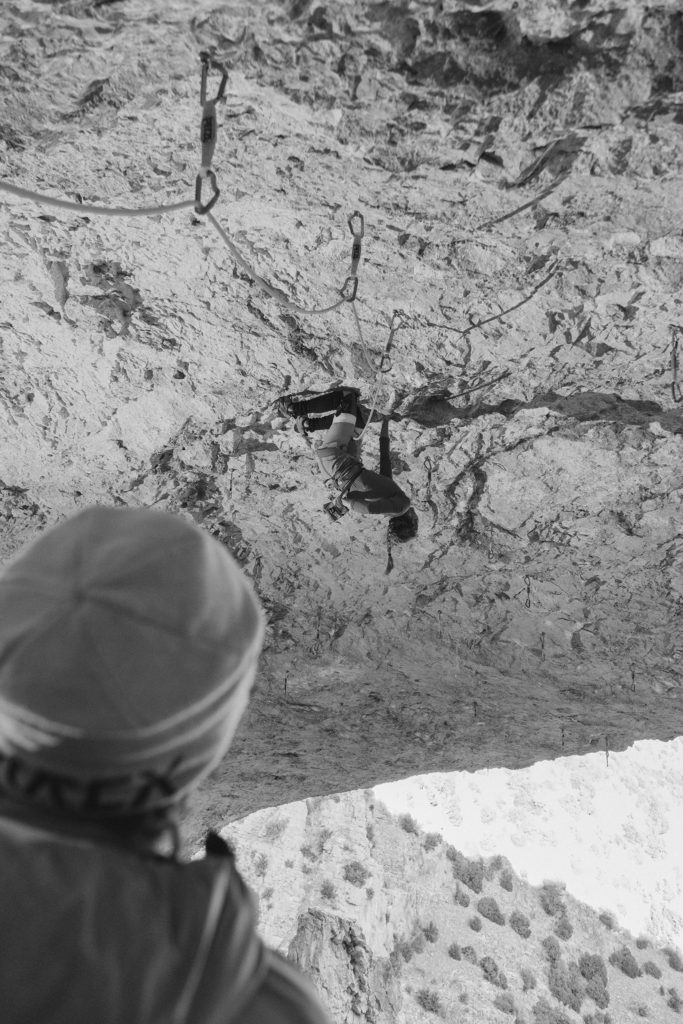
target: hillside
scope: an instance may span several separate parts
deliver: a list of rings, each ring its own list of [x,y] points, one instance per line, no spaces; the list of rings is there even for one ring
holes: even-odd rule
[[[424,832],[410,813],[392,814],[373,791],[340,794],[258,812],[224,830],[238,854],[238,863],[260,900],[260,928],[266,940],[301,966],[314,979],[337,1024],[411,1024],[442,1019],[470,1024],[511,1021],[521,1024],[623,1024],[648,1019],[666,1024],[679,1020],[683,1004],[683,960],[675,945],[658,948],[644,933],[635,936],[621,926],[615,915],[574,899],[561,881],[549,879],[537,886],[520,876],[505,857],[467,857],[436,832]],[[605,875],[607,868],[596,864],[597,875]],[[607,836],[605,854],[608,860],[611,846]]]

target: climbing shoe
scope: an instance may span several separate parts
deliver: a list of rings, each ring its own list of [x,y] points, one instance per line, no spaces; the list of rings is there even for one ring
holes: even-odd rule
[[[310,429],[310,422],[308,418],[304,416],[296,416],[294,420],[294,430],[305,437],[308,437]]]
[[[290,417],[296,415],[296,404],[290,396],[283,396],[275,402],[275,408],[280,415],[284,417]]]

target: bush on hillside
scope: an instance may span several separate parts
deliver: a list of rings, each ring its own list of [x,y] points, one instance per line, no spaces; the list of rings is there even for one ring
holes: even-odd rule
[[[600,954],[582,953],[578,962],[580,971],[582,975],[587,981],[595,977],[601,978],[603,985],[607,986],[607,972],[605,962]]]
[[[461,952],[460,947],[458,943],[452,943],[448,948],[448,954],[452,959],[457,960],[461,960]]]
[[[375,833],[374,826],[371,822],[366,825],[366,836],[369,843],[372,844],[374,843]]]
[[[670,968],[678,972],[683,972],[683,960],[678,950],[671,947],[666,947],[663,951],[667,959]]]
[[[534,1024],[573,1024],[565,1013],[556,1008],[551,1006],[545,998],[541,997],[536,1003],[532,1009]]]
[[[532,971],[526,968],[521,968],[520,975],[522,979],[524,992],[534,989],[537,983],[536,978]]]
[[[343,870],[343,876],[345,880],[358,887],[363,887],[368,878],[370,873],[360,861],[355,860],[344,865]]]
[[[326,879],[322,881],[320,891],[323,898],[329,901],[335,900],[336,894],[336,889],[332,882]]]
[[[513,930],[522,938],[527,939],[531,933],[530,923],[528,918],[522,913],[516,910],[511,913],[509,920],[509,923]]]
[[[578,966],[574,961],[566,965],[561,959],[550,965],[548,976],[548,986],[551,993],[557,1000],[576,1012],[580,1012],[585,993],[585,983]]]
[[[514,1014],[516,1008],[512,997],[509,992],[498,993],[493,1002],[495,1007],[505,1013],[510,1014]]]
[[[287,828],[287,821],[282,818],[276,818],[267,824],[264,830],[264,838],[270,842],[274,842],[280,838]]]
[[[668,989],[668,995],[667,1006],[677,1013],[680,1013],[683,1006],[683,1002],[674,986]]]
[[[421,926],[421,930],[426,940],[432,943],[436,942],[438,938],[439,932],[437,925],[431,920],[427,925]]]
[[[436,848],[442,841],[442,836],[438,833],[427,833],[424,838],[423,845],[424,849],[428,852]]]
[[[649,1016],[649,1012],[647,1006],[643,1004],[638,1004],[636,1011],[639,1017],[643,1018],[647,1018]]]
[[[585,992],[587,997],[590,997],[599,1008],[604,1009],[609,1005],[609,994],[606,985],[601,976],[595,975],[587,981]]]
[[[609,961],[612,965],[618,967],[627,977],[634,978],[641,976],[642,972],[628,946],[622,946],[619,950],[615,950],[609,957]]]
[[[459,884],[456,886],[456,890],[454,894],[454,901],[461,906],[465,908],[468,908],[470,904],[470,899],[469,895],[462,890]]]
[[[559,938],[564,941],[568,940],[573,935],[573,928],[565,912],[563,913],[558,920],[554,929],[554,934]]]
[[[404,939],[396,940],[395,949],[405,962],[409,962],[413,956],[413,949],[411,943]]]
[[[505,925],[505,917],[500,910],[495,899],[486,895],[477,902],[477,909],[481,916],[489,920],[498,925]]]
[[[374,896],[374,888],[370,887],[366,887],[366,896],[369,900],[373,898]]]
[[[422,932],[418,932],[411,941],[411,947],[414,952],[418,954],[423,953],[425,946],[425,940],[424,936]]]
[[[421,988],[416,994],[416,1001],[425,1011],[433,1013],[440,1016],[443,1012],[443,1008],[438,993],[427,988]]]
[[[464,946],[461,951],[463,958],[469,962],[475,965],[477,964],[477,956],[476,952],[472,946]]]
[[[545,882],[540,891],[539,898],[542,908],[548,916],[554,916],[565,911],[565,905],[562,898],[563,890],[560,884]]]
[[[556,937],[552,936],[548,936],[542,941],[541,945],[547,959],[550,963],[554,963],[561,957],[561,952],[559,943]]]
[[[643,965],[642,969],[644,973],[653,977],[657,979],[660,979],[662,975],[661,969],[652,961],[646,961]]]
[[[457,851],[453,850],[453,856],[448,851],[448,856],[452,863],[452,869],[454,877],[476,893],[481,893],[483,882],[483,864],[481,860],[475,861],[471,861],[463,855]],[[449,847],[449,851],[453,849]]]
[[[506,976],[499,968],[495,960],[489,956],[485,956],[480,960],[480,965],[484,978],[492,984],[502,989],[507,989],[508,985]]]
[[[318,852],[321,856],[324,851],[325,845],[333,836],[333,831],[328,828],[322,828],[319,833],[316,841]]]
[[[512,872],[508,869],[506,869],[501,872],[499,879],[499,883],[501,887],[507,891],[513,891],[513,879]]]
[[[416,821],[411,815],[406,813],[407,814],[400,815],[397,822],[404,831],[410,834],[419,834],[419,827]]]
[[[468,924],[471,929],[476,932],[480,931],[482,928],[482,922],[480,918],[475,914],[474,916],[470,918]]]
[[[264,877],[268,866],[268,857],[262,853],[256,857],[254,864],[254,871],[258,877]]]
[[[649,943],[648,939],[642,936],[636,939],[636,945],[638,949],[643,949],[648,947]]]
[[[602,912],[599,916],[600,922],[609,930],[614,930],[615,926],[615,921],[613,915],[608,912]]]

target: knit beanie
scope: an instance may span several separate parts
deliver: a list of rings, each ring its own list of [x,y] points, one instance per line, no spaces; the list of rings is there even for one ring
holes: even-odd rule
[[[33,802],[89,816],[126,816],[160,810],[177,802],[215,767],[227,750],[248,700],[264,635],[264,617],[250,584],[224,546],[205,532],[176,517],[158,511],[94,507],[49,530],[12,560],[0,577],[0,789]]]

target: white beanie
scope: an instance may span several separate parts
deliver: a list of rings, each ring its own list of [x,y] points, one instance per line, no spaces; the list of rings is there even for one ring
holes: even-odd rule
[[[97,507],[86,510],[45,533],[15,558],[0,576],[0,789],[57,808],[98,816],[138,814],[172,805],[214,768],[227,749],[247,703],[264,634],[264,616],[248,580],[223,545],[202,530],[168,514],[156,511]]]

